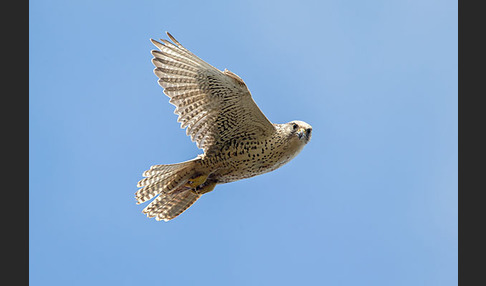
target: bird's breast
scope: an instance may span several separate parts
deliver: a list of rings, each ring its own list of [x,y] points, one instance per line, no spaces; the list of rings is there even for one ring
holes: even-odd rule
[[[209,163],[208,167],[213,168],[212,177],[220,183],[226,183],[252,177],[272,171],[284,165],[297,155],[300,150],[296,150],[276,140],[268,140],[244,142],[235,146],[226,147],[216,154],[206,157],[205,161]]]

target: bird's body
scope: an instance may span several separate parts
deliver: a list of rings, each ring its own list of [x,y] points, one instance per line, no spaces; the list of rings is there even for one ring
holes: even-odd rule
[[[242,139],[233,141],[221,148],[219,154],[203,155],[202,154],[200,164],[209,170],[211,175],[208,179],[212,179],[219,183],[227,183],[262,174],[275,170],[288,162],[299,153],[304,145],[297,141],[285,140],[285,126],[281,126],[276,124],[274,133],[267,137]]]
[[[179,215],[204,194],[213,190],[217,184],[227,183],[251,177],[272,171],[287,163],[299,153],[311,137],[311,126],[301,121],[294,121],[283,124],[272,124],[257,107],[242,79],[228,70],[220,71],[200,59],[186,49],[167,32],[174,44],[162,39],[164,44],[151,40],[160,50],[151,52],[154,56],[153,62],[156,67],[154,71],[159,78],[159,83],[176,107],[175,113],[179,115],[182,128],[187,128],[187,133],[205,153],[185,162],[169,165],[156,165],[144,173],[145,178],[138,183],[139,189],[135,195],[139,204],[159,195],[143,211],[147,216],[167,221]]]

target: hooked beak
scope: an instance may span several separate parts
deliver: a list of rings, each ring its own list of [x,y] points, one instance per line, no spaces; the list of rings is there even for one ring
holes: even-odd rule
[[[311,135],[311,131],[312,131],[310,128],[308,129],[303,128],[299,128],[297,132],[297,135],[300,140],[304,139],[307,143],[309,140]]]
[[[299,128],[297,132],[297,134],[300,140],[301,138],[302,140],[302,138],[305,134],[305,129],[303,128]]]

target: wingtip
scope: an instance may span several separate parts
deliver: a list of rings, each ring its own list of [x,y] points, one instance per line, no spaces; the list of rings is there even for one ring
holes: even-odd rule
[[[183,46],[173,37],[175,36],[172,36],[167,30],[166,32],[167,36],[171,39],[171,41],[180,47],[181,46]]]
[[[154,56],[155,59],[155,54],[159,51],[155,50],[152,50],[149,52],[153,55],[151,56]]]
[[[168,41],[163,39],[160,39],[161,42],[160,42],[156,40],[151,38],[150,40],[155,46],[159,47],[160,45],[164,45],[163,43],[167,44]],[[182,46],[168,31],[164,31],[173,43],[180,47]]]
[[[158,44],[162,44],[156,40],[151,38],[150,40],[154,45]]]

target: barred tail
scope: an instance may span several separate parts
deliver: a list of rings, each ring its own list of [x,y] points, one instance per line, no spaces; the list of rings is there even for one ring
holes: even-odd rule
[[[193,189],[183,186],[176,190],[168,194],[162,193],[147,206],[143,211],[149,218],[154,217],[157,221],[161,220],[168,221],[176,217],[185,211],[201,197],[201,194],[196,193]]]
[[[135,196],[138,204],[145,202],[158,195],[143,211],[148,217],[154,217],[158,220],[162,220],[167,221],[172,219],[179,215],[192,205],[196,200],[200,198],[201,194],[196,193],[187,183],[193,177],[197,175],[195,167],[199,158],[184,162],[168,165],[157,165],[153,166],[142,174],[145,178],[138,182],[137,186],[142,188],[136,192]]]

